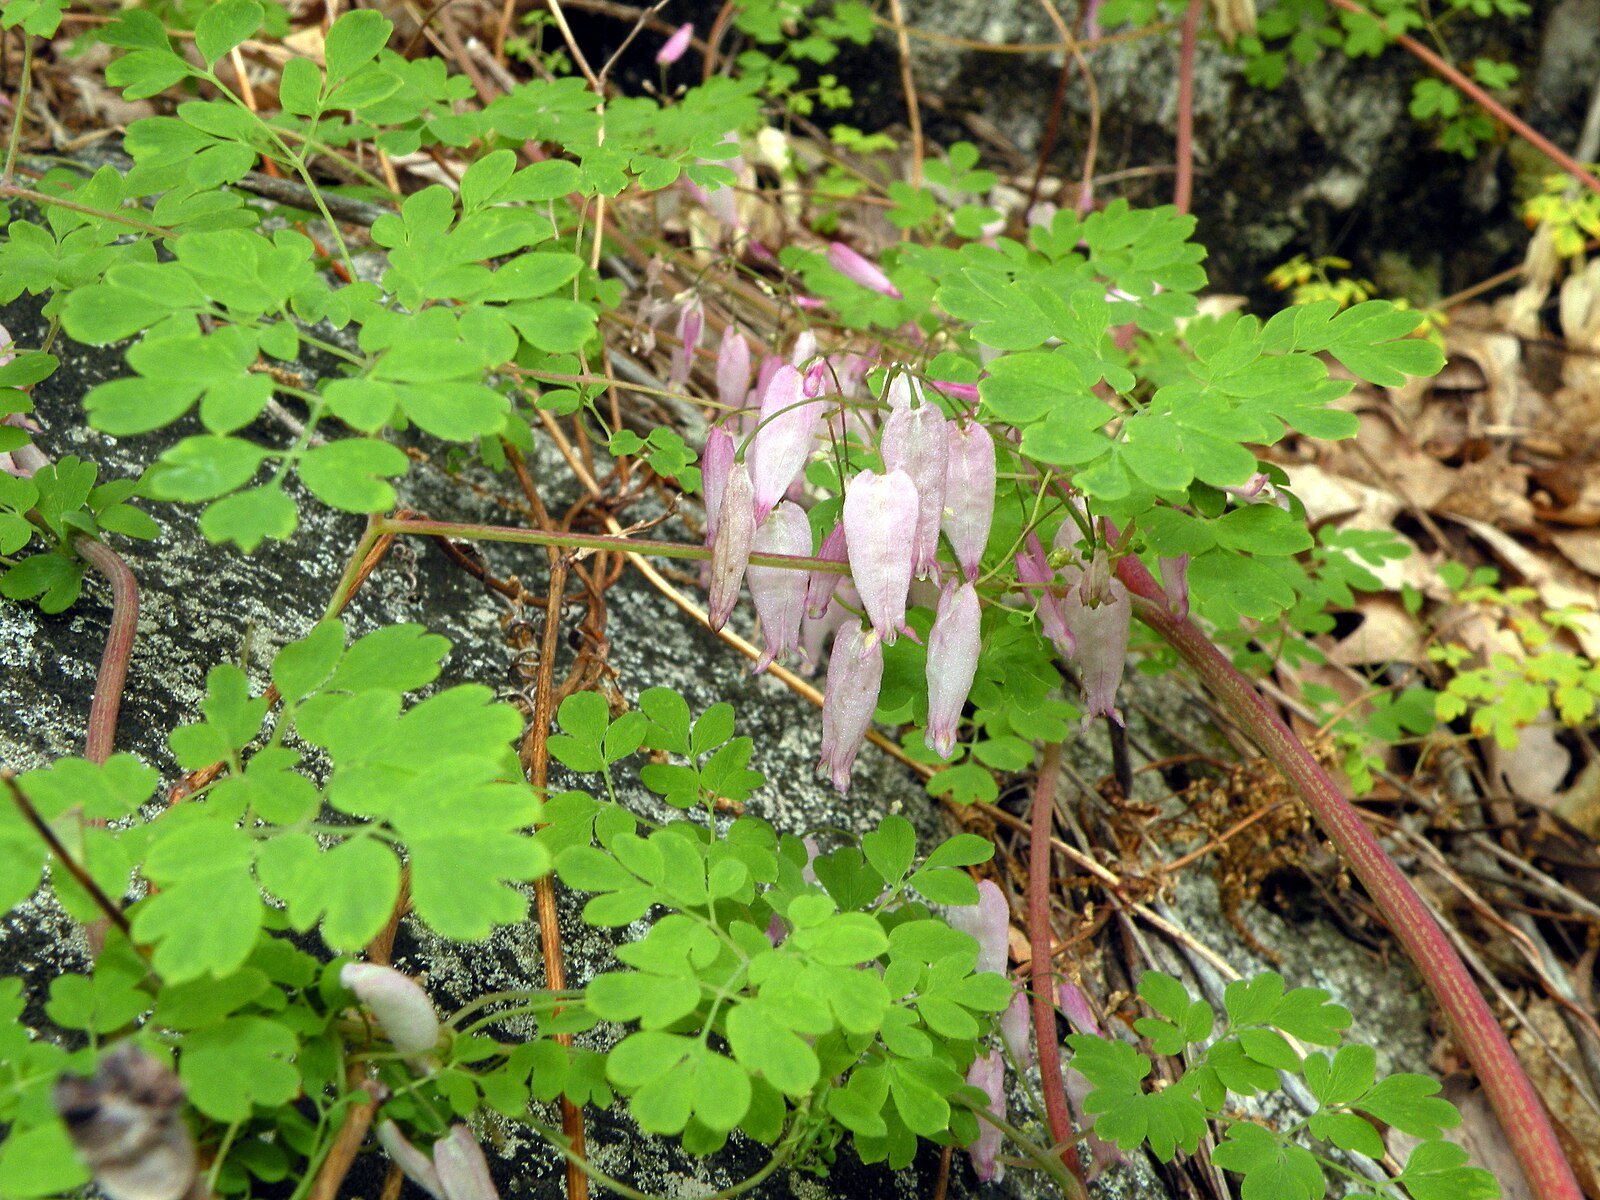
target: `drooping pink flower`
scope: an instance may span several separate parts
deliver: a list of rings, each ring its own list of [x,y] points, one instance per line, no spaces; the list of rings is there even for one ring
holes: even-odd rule
[[[931,385],[944,395],[976,404],[980,402],[980,392],[977,384],[953,382],[955,381],[934,380]]]
[[[665,66],[673,64],[682,57],[690,45],[693,33],[693,23],[685,23],[676,30],[661,47],[656,56],[656,63]]]
[[[704,320],[703,308],[699,296],[694,296],[681,308],[675,331],[678,343],[671,351],[671,362],[667,384],[669,389],[682,387],[687,380],[693,365],[694,352],[698,348],[703,330]]]
[[[1187,573],[1190,555],[1183,554],[1175,557],[1160,557],[1158,562],[1164,593],[1171,611],[1180,619],[1186,618],[1189,611],[1189,591]]]
[[[976,421],[970,421],[964,426],[949,421],[945,427],[948,441],[945,489],[945,505],[940,524],[968,581],[977,579],[992,523],[996,488],[996,461],[993,439],[985,427]]]
[[[434,1166],[446,1200],[499,1200],[499,1194],[492,1180],[481,1148],[467,1126],[458,1123],[453,1125],[446,1136],[435,1143],[433,1150]]]
[[[818,570],[810,574],[806,594],[806,614],[814,619],[821,617],[828,607],[841,582],[846,577],[841,573]],[[816,557],[827,561],[842,563],[847,562],[845,529],[842,519],[836,522],[819,547]]]
[[[965,1082],[984,1092],[988,1098],[988,1110],[1001,1120],[1006,1118],[1006,1100],[1004,1090],[1004,1061],[999,1051],[991,1051],[975,1059],[967,1074]],[[979,1132],[976,1140],[967,1148],[977,1177],[982,1183],[999,1182],[1004,1179],[1004,1165],[997,1160],[1003,1141],[1001,1130],[980,1117],[977,1123]]]
[[[747,340],[735,323],[730,322],[725,328],[721,337],[716,365],[716,382],[719,400],[730,408],[737,409],[744,405],[749,387],[751,364],[750,348]]]
[[[947,422],[936,407],[924,400],[917,408],[895,408],[884,422],[880,448],[886,471],[902,470],[909,476],[918,496],[918,509],[914,532],[913,574],[918,578],[926,578],[935,571],[939,532],[944,509],[948,453]]]
[[[882,477],[867,469],[856,476],[847,486],[843,514],[848,559],[855,585],[878,639],[892,646],[904,626],[907,593],[910,584],[915,546],[907,533],[915,528],[918,511],[918,498],[914,484],[904,470],[892,470]]]
[[[748,451],[754,494],[756,521],[761,522],[784,495],[800,472],[812,450],[816,430],[825,406],[823,401],[805,399],[802,390],[802,377],[792,365],[782,365],[774,374],[763,395],[759,415],[759,426]]]
[[[719,630],[724,626],[737,602],[752,546],[756,524],[753,488],[749,472],[744,463],[737,461],[730,470],[719,507],[718,530],[712,546],[710,590],[708,614],[712,630]]]
[[[881,638],[852,622],[841,627],[833,643],[826,683],[822,716],[822,746],[817,772],[828,775],[841,795],[847,793],[855,759],[863,743],[876,707],[882,680],[883,658]]]
[[[972,686],[979,657],[981,611],[974,585],[969,581],[957,587],[953,579],[947,583],[936,609],[935,621],[927,643],[926,672],[928,695],[927,741],[930,747],[943,758],[948,758],[953,750],[962,711]]]
[[[902,299],[903,295],[876,264],[845,244],[838,242],[832,242],[827,253],[828,262],[845,277],[864,287],[895,299]]]
[[[1064,619],[1061,602],[1047,586],[1026,587],[1024,594],[1028,602],[1036,606],[1042,628],[1061,656],[1071,658],[1076,646],[1073,632],[1069,629]],[[1030,533],[1023,553],[1017,555],[1015,561],[1018,583],[1031,585],[1050,585],[1055,583],[1056,576],[1036,535]]]
[[[1001,890],[991,880],[980,880],[977,885],[979,899],[976,905],[962,905],[951,907],[946,922],[952,927],[970,935],[978,941],[978,957],[974,971],[1004,974],[1008,958],[1008,943],[1010,923],[1009,907]]]
[[[778,658],[799,649],[801,625],[805,607],[807,576],[805,571],[752,564],[747,571],[748,584],[760,620],[765,649],[754,668],[755,673],[762,673]],[[802,557],[811,555],[812,540],[809,522],[805,512],[792,503],[785,501],[779,503],[754,535],[752,548],[754,552]]]
[[[1032,1068],[1034,1056],[1033,1047],[1030,1039],[1031,1023],[1031,1003],[1026,993],[1019,988],[1013,996],[1011,1002],[1001,1015],[998,1024],[1001,1038],[1018,1069],[1023,1072]]]
[[[1121,582],[1113,578],[1106,582],[1104,598],[1097,604],[1087,603],[1082,585],[1069,587],[1061,605],[1062,615],[1075,640],[1077,651],[1074,657],[1081,677],[1089,717],[1104,716],[1120,725],[1124,723],[1115,709],[1115,695],[1123,674],[1130,632],[1132,609],[1129,593]],[[1063,575],[1077,570],[1069,567]]]
[[[710,428],[701,458],[701,475],[706,521],[706,546],[714,543],[720,515],[720,507],[724,490],[733,466],[736,449],[732,436],[724,426],[718,425]]]
[[[437,1200],[445,1200],[444,1188],[431,1159],[408,1140],[393,1120],[385,1118],[378,1123],[375,1130],[377,1140],[404,1176]]]
[[[882,399],[890,406],[891,412],[922,405],[927,402],[920,382],[910,375],[903,364],[896,364],[892,369],[893,373],[886,384]]]
[[[340,980],[374,1016],[385,1035],[398,1051],[409,1056],[426,1054],[435,1049],[439,1038],[439,1020],[432,1001],[416,980],[392,968],[369,963],[350,962],[341,969]]]
[[[809,367],[819,354],[819,342],[813,330],[803,329],[796,336],[789,358],[790,363],[798,369],[804,370]]]

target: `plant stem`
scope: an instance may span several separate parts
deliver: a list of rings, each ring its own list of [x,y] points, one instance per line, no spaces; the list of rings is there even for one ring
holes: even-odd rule
[[[1538,1200],[1581,1200],[1582,1194],[1538,1095],[1469,972],[1413,888],[1352,805],[1251,684],[1192,622],[1173,615],[1161,588],[1141,561],[1129,554],[1118,562],[1118,576],[1133,595],[1134,613],[1179,652],[1234,717],[1242,722],[1267,758],[1284,774],[1384,915],[1394,933],[1437,998],[1455,1038],[1474,1068]]]
[[[75,551],[110,582],[112,593],[112,614],[90,709],[87,729],[85,757],[94,763],[104,764],[114,750],[117,722],[138,622],[139,594],[137,580],[121,556],[104,543],[83,535],[72,540]]]
[[[1046,744],[1032,800],[1027,905],[1031,964],[1032,1008],[1047,1121],[1053,1141],[1061,1146],[1060,1159],[1077,1187],[1068,1191],[1075,1199],[1083,1196],[1083,1170],[1072,1140],[1071,1118],[1065,1095],[1053,993],[1050,910],[1050,835],[1061,756],[1060,743]]]
[[[0,197],[11,197],[26,200],[42,207],[56,207],[125,225],[156,236],[171,237],[174,231],[129,217],[116,210],[104,210],[12,184],[8,181],[0,184]]]
[[[65,848],[50,825],[37,810],[22,790],[13,772],[0,766],[0,778],[11,794],[14,804],[27,822],[36,830],[60,863],[93,900],[113,925],[132,943],[131,928],[121,909]]]
[[[1481,87],[1434,51],[1408,35],[1401,34],[1394,41],[1479,105],[1491,115],[1559,166],[1577,182],[1594,193],[1600,194],[1600,179],[1510,111]],[[1336,6],[1345,11],[1377,20],[1368,10],[1353,0],[1329,0]]]
[[[1001,1131],[1016,1149],[1032,1161],[1036,1166],[1059,1184],[1066,1195],[1073,1198],[1086,1197],[1084,1186],[1074,1175],[1064,1169],[1059,1158],[1024,1135],[1021,1131],[986,1108],[953,1098],[953,1102],[966,1104],[977,1117]]]
[[[0,176],[0,183],[9,188],[14,175],[17,154],[31,83],[33,37],[24,31],[23,40],[23,55],[18,92],[14,102],[14,118],[7,147],[3,172]]]
[[[1189,0],[1182,26],[1180,48],[1177,108],[1175,205],[1179,212],[1186,214],[1190,211],[1193,180],[1193,114],[1195,62],[1199,23],[1203,0]]]

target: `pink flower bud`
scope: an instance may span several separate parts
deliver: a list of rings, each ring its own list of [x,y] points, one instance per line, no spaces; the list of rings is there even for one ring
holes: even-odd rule
[[[814,362],[806,371],[803,378],[802,390],[804,395],[809,398],[820,396],[825,391],[828,381],[830,372],[829,363],[825,359]]]
[[[949,381],[935,380],[931,385],[944,395],[976,404],[980,402],[979,385]]]
[[[482,1150],[468,1127],[462,1124],[454,1124],[446,1136],[435,1143],[433,1150],[434,1166],[443,1189],[445,1200],[499,1200],[499,1194],[490,1175]]]
[[[825,406],[822,401],[807,401],[802,394],[802,378],[794,367],[785,364],[779,368],[764,392],[759,415],[760,424],[748,451],[754,490],[755,520],[761,523],[794,481],[812,450],[816,428]]]
[[[927,643],[926,672],[928,691],[927,741],[931,748],[943,758],[948,758],[954,747],[961,714],[972,685],[979,656],[981,611],[974,585],[969,581],[958,587],[950,580],[939,600],[934,624]]]
[[[838,271],[857,284],[895,299],[903,298],[902,294],[877,265],[843,243],[832,242],[827,253],[828,262]]]
[[[978,956],[975,971],[1004,974],[1008,957],[1008,942],[1010,923],[1009,907],[1001,890],[990,880],[980,880],[977,886],[979,895],[977,904],[951,907],[946,920],[950,926],[975,938],[978,943]]]
[[[855,585],[878,638],[892,646],[904,624],[906,600],[912,573],[914,545],[908,533],[915,528],[918,511],[916,488],[904,470],[892,470],[882,477],[867,469],[856,476],[847,487],[843,513],[848,558]]]
[[[941,524],[967,580],[975,580],[979,574],[981,559],[989,537],[995,503],[996,481],[996,462],[993,440],[987,429],[974,420],[962,427],[951,421],[945,424],[948,443],[945,482],[945,505]]]
[[[656,56],[656,62],[664,66],[671,65],[680,59],[689,47],[693,33],[693,23],[685,23],[676,30],[661,47]]]
[[[408,1056],[425,1054],[435,1049],[439,1038],[439,1021],[431,999],[416,981],[394,969],[376,964],[352,962],[341,968],[340,980],[374,1016],[385,1035],[398,1051]]]
[[[1187,572],[1190,555],[1184,554],[1174,557],[1161,557],[1158,561],[1163,588],[1170,610],[1180,619],[1186,618],[1189,611],[1189,594]]]
[[[445,1200],[445,1192],[432,1160],[406,1138],[395,1122],[386,1118],[378,1123],[375,1131],[377,1140],[404,1176],[437,1200]]]
[[[1062,616],[1075,639],[1077,650],[1075,660],[1078,666],[1087,703],[1089,717],[1104,716],[1120,725],[1123,721],[1114,708],[1115,695],[1124,671],[1132,613],[1131,598],[1120,581],[1111,578],[1106,585],[1107,597],[1097,605],[1086,604],[1082,587],[1070,587],[1061,605]]]
[[[725,327],[720,343],[716,366],[716,382],[719,400],[731,408],[739,408],[744,405],[749,386],[751,363],[749,343],[733,322]]]
[[[762,674],[775,659],[799,649],[801,623],[804,613],[808,574],[800,570],[752,565],[747,570],[749,587],[760,621],[766,649],[753,670]],[[752,550],[762,553],[805,557],[810,555],[812,547],[811,529],[806,514],[794,504],[786,501],[779,503],[754,535]]]
[[[1003,1121],[1006,1114],[1006,1102],[1004,1090],[1004,1063],[999,1051],[991,1051],[974,1061],[966,1076],[966,1082],[984,1092],[989,1097],[988,1110]],[[1004,1136],[997,1127],[979,1118],[977,1139],[967,1149],[972,1161],[975,1174],[981,1183],[1000,1182],[1004,1177],[1004,1165],[997,1160]]]
[[[1030,1039],[1031,1021],[1031,1003],[1026,993],[1019,989],[1014,995],[1010,1004],[1000,1017],[998,1022],[1001,1039],[1019,1070],[1024,1071],[1031,1069],[1034,1057],[1032,1043]]]
[[[876,707],[882,679],[883,659],[881,639],[852,622],[842,626],[834,640],[827,676],[822,717],[822,745],[817,774],[827,773],[841,795],[848,791],[854,761],[863,743]]]
[[[722,629],[735,607],[750,555],[756,524],[751,477],[744,463],[735,463],[729,472],[719,508],[717,533],[712,546],[710,593],[708,604],[710,625],[714,631]]]
[[[937,570],[936,559],[940,526],[944,510],[948,446],[945,419],[936,407],[925,401],[919,407],[897,409],[890,414],[883,426],[880,448],[886,471],[904,470],[917,490],[918,509],[914,530],[913,572],[917,578],[925,578]]]
[[[845,577],[842,573],[825,571],[813,571],[809,578],[806,594],[806,609],[808,616],[814,619],[821,618],[828,607],[840,583]],[[817,557],[827,561],[843,563],[847,561],[846,539],[843,521],[839,520],[824,538],[817,552]]]
[[[1029,587],[1023,590],[1028,603],[1035,605],[1044,632],[1063,657],[1072,657],[1076,647],[1074,635],[1065,622],[1060,600],[1046,587]],[[1048,585],[1055,583],[1055,574],[1050,567],[1042,546],[1036,535],[1029,534],[1024,553],[1017,555],[1015,561],[1018,583]]]
[[[706,522],[706,545],[713,545],[717,530],[723,493],[734,463],[735,447],[732,435],[722,425],[711,427],[701,458],[701,473]]]

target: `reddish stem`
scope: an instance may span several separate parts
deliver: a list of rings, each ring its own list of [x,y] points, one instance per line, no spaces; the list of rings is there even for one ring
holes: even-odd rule
[[[1583,1196],[1537,1093],[1482,994],[1426,906],[1349,801],[1256,690],[1191,621],[1173,615],[1161,588],[1141,561],[1130,555],[1119,560],[1118,576],[1134,595],[1135,614],[1177,650],[1230,712],[1245,725],[1264,754],[1289,780],[1376,904],[1438,1000],[1456,1040],[1473,1065],[1538,1200],[1582,1200]]]
[[[1177,121],[1175,205],[1180,213],[1188,213],[1191,205],[1193,176],[1193,115],[1195,59],[1199,24],[1203,0],[1190,0],[1182,25],[1180,50]]]
[[[1060,764],[1061,746],[1053,743],[1045,746],[1032,802],[1029,862],[1028,905],[1028,928],[1031,962],[1032,1008],[1047,1121],[1052,1141],[1059,1146],[1062,1161],[1082,1188],[1083,1169],[1072,1141],[1071,1119],[1065,1096],[1054,1002],[1050,910],[1050,836]]]
[[[114,750],[117,721],[138,622],[138,585],[135,577],[122,558],[106,544],[88,537],[74,539],[74,549],[110,582],[112,593],[112,611],[108,632],[89,713],[85,757],[96,764],[106,762]]]
[[[1434,51],[1410,36],[1404,34],[1395,37],[1395,42],[1465,94],[1498,120],[1558,165],[1575,180],[1593,192],[1600,194],[1600,179],[1510,111],[1478,85]],[[1353,0],[1329,0],[1337,7],[1353,14],[1379,19]]]

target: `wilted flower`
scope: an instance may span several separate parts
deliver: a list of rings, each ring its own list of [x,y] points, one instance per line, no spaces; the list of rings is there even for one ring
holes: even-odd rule
[[[945,503],[941,524],[967,580],[975,580],[979,572],[982,555],[987,544],[993,516],[996,486],[996,462],[993,440],[986,428],[976,421],[969,421],[964,427],[952,421],[945,424],[948,443],[944,495]]]
[[[113,1200],[177,1200],[189,1194],[199,1169],[196,1150],[190,1130],[183,1119],[184,1086],[169,1064],[143,1050],[132,1041],[124,1041],[101,1056],[92,1077],[60,1076],[51,1096],[80,1160],[91,1170],[100,1191]]]
[[[712,630],[722,629],[735,607],[750,555],[755,531],[754,492],[749,472],[744,463],[736,462],[729,472],[720,503],[716,537],[713,541],[708,615]]]
[[[807,590],[807,573],[800,570],[752,565],[747,570],[748,583],[761,624],[765,648],[754,669],[755,673],[763,673],[775,659],[798,649]],[[776,506],[766,522],[755,532],[752,548],[754,552],[802,557],[809,556],[812,546],[811,530],[806,514],[795,504],[785,501]]]
[[[935,569],[939,532],[944,510],[948,448],[945,419],[936,407],[924,400],[917,408],[895,408],[884,422],[880,448],[885,468],[890,471],[903,470],[916,488],[918,503],[914,532],[913,574],[924,579]]]
[[[989,1099],[988,1110],[1002,1121],[1006,1115],[1006,1103],[1004,1089],[1004,1062],[999,1051],[992,1051],[975,1059],[968,1071],[965,1082],[983,1091]],[[998,1128],[980,1117],[978,1121],[979,1132],[976,1140],[967,1149],[972,1161],[975,1173],[980,1182],[1001,1182],[1004,1177],[1004,1165],[998,1162],[997,1157],[1002,1144],[1002,1133]]]
[[[1009,907],[999,887],[990,880],[980,880],[977,885],[979,899],[976,905],[960,905],[949,908],[947,923],[952,927],[970,935],[978,941],[978,956],[975,971],[1005,974],[1008,957],[1008,943],[1010,923]]]
[[[1071,982],[1063,982],[1058,989],[1059,1006],[1075,1031],[1104,1037],[1103,1032],[1081,988]],[[1083,1104],[1095,1086],[1080,1072],[1069,1065],[1063,1072],[1065,1091],[1080,1115],[1084,1113]],[[1088,1135],[1090,1150],[1097,1168],[1103,1170],[1122,1161],[1122,1157],[1116,1146],[1097,1137],[1091,1131]]]
[[[817,570],[810,573],[806,594],[806,614],[813,619],[820,618],[826,610],[844,577],[843,573]],[[841,518],[824,538],[815,556],[826,561],[842,563],[847,561],[845,529]]]
[[[903,470],[892,470],[882,477],[867,469],[856,476],[846,490],[843,513],[848,558],[855,584],[878,638],[892,646],[904,626],[906,595],[911,581],[914,544],[906,533],[915,527],[919,501],[911,478]]]
[[[876,707],[883,674],[882,640],[876,635],[853,623],[843,626],[835,637],[829,664],[822,715],[822,745],[817,774],[828,774],[841,795],[848,791],[854,761],[863,743]]]
[[[793,483],[811,452],[818,422],[825,406],[822,401],[805,399],[802,390],[802,377],[793,366],[785,364],[778,368],[763,393],[759,415],[759,426],[748,451],[754,498],[755,520],[760,524]]]
[[[877,265],[850,247],[840,242],[832,242],[827,253],[828,262],[843,275],[859,285],[895,299],[903,298],[902,294]]]
[[[432,1001],[418,983],[410,977],[389,967],[370,963],[350,962],[341,969],[340,980],[373,1015],[385,1035],[398,1051],[409,1056],[425,1054],[435,1049],[439,1038],[439,1020]]]
[[[680,59],[689,47],[693,33],[693,23],[685,23],[676,30],[661,47],[656,56],[656,62],[664,66],[673,64]]]
[[[943,758],[948,758],[954,747],[961,714],[972,685],[979,657],[981,611],[974,585],[969,581],[957,587],[952,579],[946,586],[937,606],[935,620],[927,643],[926,672],[928,695],[927,741],[931,748]]]

